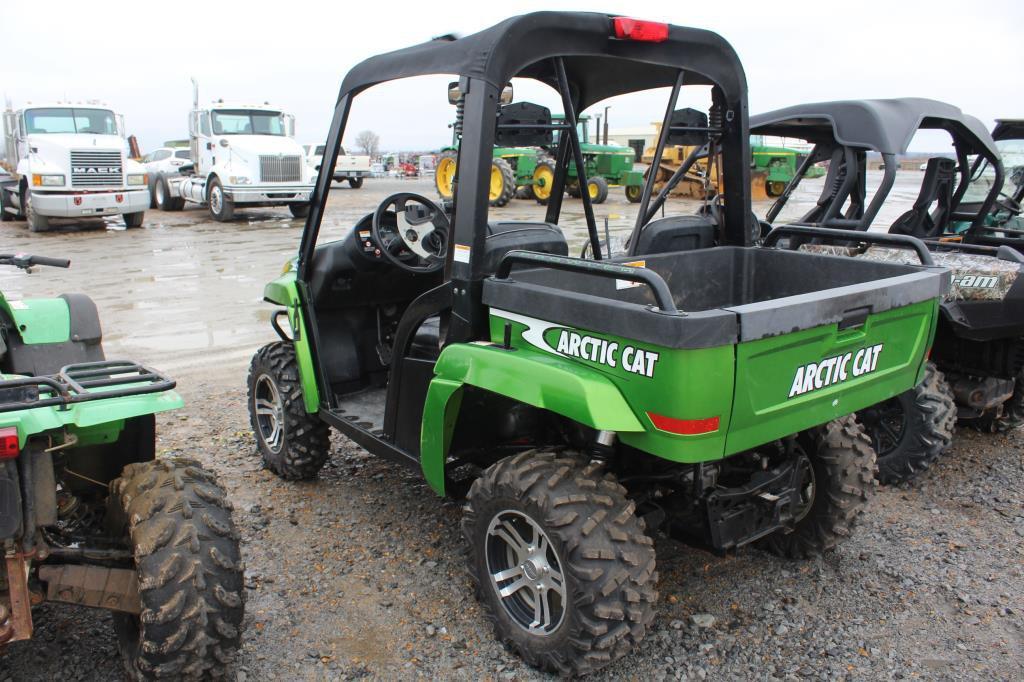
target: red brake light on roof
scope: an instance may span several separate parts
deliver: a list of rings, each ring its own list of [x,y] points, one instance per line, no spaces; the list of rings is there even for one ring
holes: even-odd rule
[[[12,459],[17,457],[20,451],[18,433],[16,427],[4,427],[0,429],[0,459]]]
[[[715,432],[719,429],[720,420],[718,416],[700,419],[679,419],[647,412],[647,416],[658,430],[678,435],[697,435]]]
[[[614,17],[613,23],[616,38],[621,39],[646,42],[662,42],[668,39],[669,27],[667,23],[647,21],[624,17]]]

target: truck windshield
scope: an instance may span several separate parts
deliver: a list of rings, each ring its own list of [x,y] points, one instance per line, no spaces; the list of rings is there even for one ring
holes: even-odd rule
[[[25,122],[27,134],[39,134],[76,133],[90,134],[117,135],[118,133],[115,115],[110,110],[94,109],[64,108],[38,108],[25,111]]]
[[[212,113],[213,133],[217,135],[270,135],[285,136],[284,116],[279,112],[256,110],[214,110]]]

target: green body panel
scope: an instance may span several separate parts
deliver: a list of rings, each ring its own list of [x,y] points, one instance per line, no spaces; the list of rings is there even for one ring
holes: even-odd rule
[[[112,442],[117,439],[126,419],[176,409],[184,406],[181,398],[174,390],[165,392],[96,400],[69,405],[64,409],[54,406],[40,407],[0,413],[0,427],[17,426],[21,447],[29,436],[50,431],[64,431],[78,436],[82,445]],[[114,390],[122,386],[96,388],[91,391]],[[4,374],[4,379],[15,378]]]
[[[938,301],[927,301],[869,316],[862,327],[839,332],[836,325],[827,325],[770,338],[738,344],[736,348],[737,365],[743,369],[737,373],[736,395],[725,453],[733,454],[854,412],[887,399],[913,387],[922,377],[925,355],[932,342],[938,311]],[[848,380],[791,397],[796,368],[849,353]],[[858,350],[882,344],[872,371],[855,377]]]
[[[307,412],[316,413],[319,408],[320,399],[312,353],[305,331],[301,300],[296,281],[296,273],[293,266],[278,278],[265,285],[264,296],[265,300],[285,307],[292,333],[292,341],[296,356],[299,372],[299,377],[303,393],[304,406]]]
[[[68,341],[70,334],[70,314],[66,301],[60,298],[48,299],[40,299],[8,300],[0,293],[0,308],[7,312],[17,327],[24,343],[28,345],[34,344],[57,343]]]

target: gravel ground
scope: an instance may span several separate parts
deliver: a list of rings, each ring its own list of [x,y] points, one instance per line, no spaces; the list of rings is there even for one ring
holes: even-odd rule
[[[237,680],[434,679],[545,680],[495,644],[469,591],[458,550],[460,505],[437,498],[413,473],[373,457],[336,435],[332,460],[314,483],[287,483],[262,470],[245,410],[245,366],[257,344],[273,339],[253,286],[274,275],[299,236],[295,225],[268,210],[238,227],[209,225],[201,212],[185,212],[176,222],[133,233],[57,234],[30,241],[21,225],[1,228],[0,238],[16,242],[18,249],[53,255],[81,255],[78,271],[30,282],[36,291],[70,283],[97,297],[112,346],[157,367],[172,365],[187,407],[158,418],[159,454],[195,456],[219,473],[233,498],[247,566],[247,628],[234,671]],[[652,630],[634,655],[595,675],[594,679],[894,679],[1024,679],[1024,433],[983,434],[961,427],[954,449],[912,487],[880,489],[852,538],[824,559],[791,563],[749,548],[723,558],[658,536],[661,604]],[[46,605],[36,611],[36,639],[9,646],[0,658],[0,680],[119,680],[123,678],[108,614]],[[187,279],[165,286],[193,244],[211,233],[232,245],[257,236],[260,242],[236,257],[254,272],[252,282],[236,274],[242,267],[222,261],[197,273],[246,290],[237,296],[249,310],[202,305]],[[137,314],[150,316],[161,305],[172,320],[180,309],[206,320],[228,319],[227,337],[210,332],[208,345],[221,351],[216,364],[186,361],[179,347],[131,330]],[[108,252],[116,238],[126,264],[172,250],[161,272],[148,267],[128,283],[89,274],[82,261]],[[165,282],[135,306],[104,305],[148,279]],[[373,202],[372,182],[370,194],[347,193],[337,200],[336,216],[347,215],[347,201]],[[6,290],[15,280],[3,272],[0,286]]]

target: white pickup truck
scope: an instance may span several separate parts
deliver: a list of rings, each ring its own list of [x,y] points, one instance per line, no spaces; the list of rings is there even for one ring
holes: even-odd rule
[[[361,187],[365,178],[371,176],[371,162],[369,156],[361,155],[352,155],[346,154],[344,147],[340,148],[333,176],[334,182],[343,182],[347,180],[349,184],[354,190]],[[325,152],[325,145],[304,145],[308,163],[318,172]]]
[[[5,172],[0,178],[0,220],[25,219],[31,232],[46,231],[53,220],[122,215],[126,227],[140,227],[150,202],[144,166],[128,158],[123,120],[108,107],[94,102],[80,103],[57,102],[49,104],[34,104],[19,110],[8,108],[3,114],[4,142]]]

